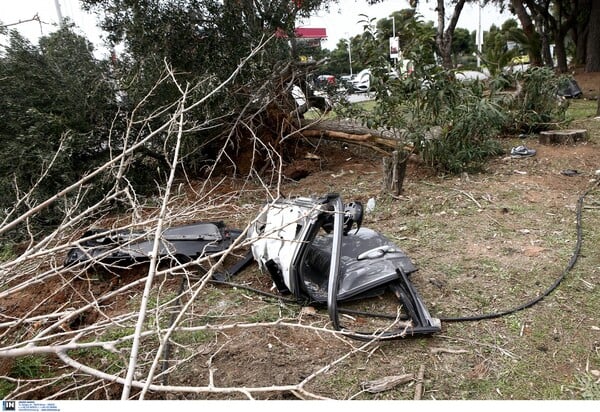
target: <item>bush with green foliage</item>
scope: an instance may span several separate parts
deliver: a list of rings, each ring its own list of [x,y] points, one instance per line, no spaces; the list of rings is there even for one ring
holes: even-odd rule
[[[364,124],[370,127],[403,130],[403,134],[422,156],[426,164],[441,172],[448,173],[456,173],[481,169],[486,159],[501,152],[500,145],[493,139],[505,123],[505,117],[499,105],[485,98],[483,86],[481,82],[459,82],[453,72],[445,70],[440,66],[433,64],[433,33],[426,27],[416,24],[413,27],[413,37],[411,42],[405,45],[404,56],[412,62],[414,69],[410,74],[402,73],[399,79],[390,78],[387,74],[390,68],[388,58],[374,51],[370,62],[374,79],[372,83],[376,94],[376,106],[372,111],[360,113],[348,112],[360,118]],[[377,50],[377,43],[369,39],[377,36],[363,36],[363,47],[367,50]],[[367,33],[374,31],[373,27],[367,27]]]
[[[552,69],[545,67],[532,67],[523,72],[504,74],[496,78],[491,89],[493,96],[502,106],[507,115],[507,121],[503,129],[506,134],[535,133],[553,128],[566,121],[566,111],[568,107],[568,101],[559,97],[559,92],[569,79],[567,75],[557,75]]]
[[[479,81],[458,81],[453,71],[446,70],[433,62],[433,33],[426,27],[415,22],[411,26],[413,37],[404,46],[404,57],[412,62],[414,70],[411,74],[401,73],[400,80],[388,77],[391,65],[386,55],[381,53],[373,21],[365,20],[366,30],[362,37],[363,55],[369,56],[368,64],[372,69],[373,79],[371,83],[376,95],[376,106],[371,110],[365,112],[349,106],[339,108],[340,114],[358,118],[368,127],[401,130],[406,143],[411,143],[429,166],[442,173],[456,173],[481,170],[488,158],[504,153],[497,137],[503,134],[530,133],[542,130],[565,121],[566,102],[558,97],[558,92],[567,77],[556,75],[551,69],[538,67],[514,74],[504,71],[498,71],[498,75],[485,84]],[[512,26],[507,24],[506,31],[511,33]]]

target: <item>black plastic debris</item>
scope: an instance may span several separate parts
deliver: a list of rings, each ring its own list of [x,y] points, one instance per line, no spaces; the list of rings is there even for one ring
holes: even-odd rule
[[[93,260],[106,264],[118,266],[144,262],[149,260],[154,246],[154,231],[133,231],[125,230],[109,231],[101,229],[92,229],[85,232],[77,246],[69,251],[65,260],[65,267]],[[158,253],[158,258],[169,258],[181,262],[187,262],[202,256],[222,251],[228,248],[241,232],[237,230],[228,229],[223,222],[200,222],[166,229],[160,238]]]
[[[581,97],[583,93],[575,80],[571,78],[567,78],[561,86],[558,91],[558,95],[562,97],[569,98],[577,98]]]

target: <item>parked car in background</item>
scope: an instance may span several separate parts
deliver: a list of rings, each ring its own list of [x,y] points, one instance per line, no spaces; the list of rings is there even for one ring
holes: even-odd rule
[[[371,69],[364,69],[357,74],[354,79],[351,79],[352,91],[356,93],[364,93],[369,91],[371,82]]]
[[[319,75],[315,80],[315,87],[321,89],[336,85],[336,79],[334,75],[330,75],[326,74],[327,75]]]
[[[489,76],[485,73],[479,71],[473,70],[465,70],[461,71],[456,71],[455,74],[456,79],[463,82],[466,81],[484,81],[489,79]]]
[[[371,86],[372,74],[371,69],[365,69],[357,74],[355,78],[351,80],[352,90],[355,93],[365,93],[371,90]],[[400,76],[397,70],[393,68],[388,70],[387,75],[389,79],[399,79]]]
[[[356,74],[351,74],[353,75],[347,74],[349,75],[344,75],[340,76],[340,80],[341,82],[345,82],[347,83],[354,79],[356,76]]]

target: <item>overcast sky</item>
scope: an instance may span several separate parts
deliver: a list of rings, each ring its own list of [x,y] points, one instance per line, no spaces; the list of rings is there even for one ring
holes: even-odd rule
[[[366,15],[370,18],[382,19],[388,17],[395,11],[399,11],[410,7],[407,0],[387,0],[375,5],[369,6],[366,0],[340,0],[338,5],[332,3],[329,13],[321,12],[307,20],[298,23],[299,26],[314,27],[323,27],[327,28],[328,40],[322,43],[323,47],[333,50],[340,39],[359,34],[363,31],[362,25],[356,22],[364,19],[361,14]],[[501,14],[497,7],[490,5],[482,8],[481,19],[481,27],[484,32],[493,24],[499,26],[505,21],[513,16],[507,11]],[[477,29],[479,19],[478,6],[466,4],[461,14],[457,26],[473,31]],[[437,27],[437,14],[434,10],[436,2],[431,0],[427,1],[421,0],[417,9],[418,13],[422,15],[424,21],[432,20]],[[451,14],[454,8],[447,8],[446,12]]]
[[[0,18],[3,24],[11,24],[10,29],[16,29],[35,44],[41,35],[46,35],[54,31],[58,28],[59,16],[58,18],[59,9],[63,18],[69,18],[78,26],[80,33],[84,35],[93,43],[99,46],[102,44],[101,36],[101,32],[96,26],[96,17],[83,12],[77,0],[0,0],[1,8]],[[31,21],[35,16],[39,17],[39,21]],[[21,21],[23,23],[12,25]]]
[[[40,35],[45,35],[57,29],[58,18],[57,1],[63,17],[69,17],[94,44],[100,45],[102,34],[96,26],[96,17],[82,12],[78,0],[0,0],[2,7],[0,18],[4,24],[11,24],[32,19],[36,14],[42,23],[35,21],[26,22],[10,27],[15,28],[35,43]],[[366,15],[370,18],[382,19],[389,16],[392,12],[401,10],[409,7],[407,0],[387,0],[370,7],[365,0],[340,0],[338,4],[332,4],[329,13],[321,12],[307,20],[298,22],[298,26],[309,27],[323,27],[327,29],[328,39],[322,43],[324,48],[334,49],[340,38],[345,38],[362,33],[362,25],[357,23],[361,18],[360,14]],[[511,16],[508,12],[501,14],[495,6],[487,6],[482,10],[481,23],[482,30],[488,30],[492,24],[500,25]],[[466,5],[458,22],[458,27],[466,28],[471,31],[476,30],[478,23],[478,13],[477,6]],[[425,21],[431,20],[437,23],[437,16],[434,10],[434,1],[427,2],[422,0],[417,10],[423,17]]]

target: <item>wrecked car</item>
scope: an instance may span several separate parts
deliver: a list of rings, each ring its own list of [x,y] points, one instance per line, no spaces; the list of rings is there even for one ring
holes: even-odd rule
[[[247,256],[224,273],[214,275],[214,279],[220,281],[233,277],[254,260],[263,272],[268,273],[281,294],[292,294],[298,303],[326,306],[334,328],[357,338],[373,338],[373,332],[351,331],[340,323],[338,303],[360,300],[392,292],[396,297],[404,313],[403,321],[384,332],[377,333],[377,338],[395,338],[410,335],[425,335],[441,331],[440,320],[431,316],[409,277],[417,269],[408,256],[396,245],[379,232],[362,226],[363,206],[359,201],[344,205],[339,195],[331,194],[321,197],[301,197],[277,200],[263,207],[247,233],[252,247]],[[69,266],[90,261],[116,265],[148,260],[153,248],[153,233],[121,231],[106,231],[95,229],[85,233],[77,246],[69,251],[64,265]],[[199,223],[166,229],[160,239],[159,257],[171,258],[181,262],[188,262],[196,258],[225,250],[240,235],[242,231],[229,229],[221,222],[215,223]]]
[[[249,238],[253,239],[252,254],[262,270],[268,272],[280,292],[293,294],[297,300],[326,304],[333,325],[337,330],[344,329],[339,320],[338,302],[355,300],[380,294],[388,290],[394,293],[399,300],[408,318],[410,327],[391,330],[381,334],[382,338],[398,337],[407,334],[430,334],[440,331],[440,320],[432,317],[409,278],[417,269],[406,254],[379,232],[361,226],[363,217],[363,207],[358,201],[344,205],[338,195],[332,194],[319,198],[300,197],[291,199],[281,199],[264,207],[258,218],[249,231]]]

